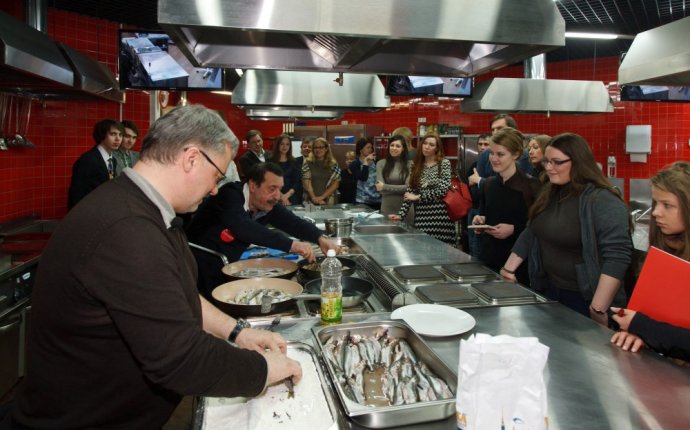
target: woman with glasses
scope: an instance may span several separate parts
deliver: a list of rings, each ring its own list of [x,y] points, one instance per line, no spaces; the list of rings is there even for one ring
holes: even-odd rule
[[[283,171],[283,176],[284,184],[281,190],[281,202],[284,206],[288,206],[300,203],[302,194],[301,173],[292,154],[292,138],[287,134],[282,134],[275,140],[270,160],[280,166]]]
[[[651,179],[652,207],[652,219],[649,226],[649,245],[660,249],[687,261],[690,261],[690,162],[678,161],[658,173]],[[635,352],[646,346],[669,357],[690,361],[690,330],[655,320],[641,312],[626,309],[619,315],[620,308],[613,307],[613,319],[619,324],[622,331],[615,334],[611,340],[617,347]],[[661,284],[659,294],[663,294],[663,288]]]
[[[403,203],[397,214],[389,215],[389,219],[398,221],[404,218],[413,205],[414,207],[414,227],[437,239],[455,246],[455,224],[449,218],[443,199],[450,185],[451,175],[451,165],[449,160],[445,159],[440,137],[436,134],[430,132],[424,138],[415,158],[410,177],[410,184],[403,196]]]
[[[403,200],[403,196],[409,184],[412,161],[408,159],[408,150],[405,137],[401,135],[393,135],[388,142],[388,153],[385,159],[378,161],[376,167],[376,188],[381,194],[381,213],[385,216],[396,214],[400,210]]]
[[[518,168],[517,163],[523,154],[524,137],[517,129],[506,127],[499,130],[490,138],[488,151],[491,166],[496,175],[488,178],[481,183],[479,214],[472,219],[472,224],[492,226],[485,229],[476,229],[473,234],[482,235],[479,259],[493,270],[498,271],[510,254],[513,245],[527,223],[528,210],[536,198],[540,185],[538,180],[524,173]],[[522,269],[518,274],[517,280],[528,285],[528,277],[526,269]]]
[[[536,290],[582,314],[590,317],[602,325],[607,325],[608,317],[606,311],[611,305],[620,306],[626,304],[626,296],[621,284],[631,260],[632,246],[630,235],[630,220],[627,208],[618,192],[607,180],[597,165],[587,141],[577,134],[565,133],[551,139],[545,150],[545,157],[542,162],[550,182],[545,184],[529,213],[529,224],[520,236],[500,272],[504,278],[515,280],[515,273],[523,261],[527,258],[531,285]]]
[[[328,141],[321,137],[314,140],[312,147],[312,151],[306,159],[302,167],[302,180],[307,199],[311,203],[318,205],[335,204],[335,193],[338,188],[341,177],[341,171],[337,162],[331,152]]]

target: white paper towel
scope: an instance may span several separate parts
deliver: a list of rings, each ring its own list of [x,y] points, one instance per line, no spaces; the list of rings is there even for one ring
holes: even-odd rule
[[[647,161],[647,154],[645,153],[630,153],[630,162],[646,163]]]

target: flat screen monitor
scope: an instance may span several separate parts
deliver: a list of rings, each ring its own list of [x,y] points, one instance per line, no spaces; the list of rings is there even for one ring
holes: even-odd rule
[[[678,102],[690,102],[690,87],[686,86],[663,86],[641,85],[623,85],[621,88],[621,100],[626,101],[655,101]]]
[[[119,30],[119,81],[121,89],[164,90],[219,90],[223,88],[223,70],[219,68],[200,68],[194,67],[166,32],[156,31]]]
[[[438,96],[464,98],[472,96],[473,84],[473,79],[468,77],[462,78],[435,77],[423,76],[409,76],[395,75],[387,77],[386,94],[392,96]]]

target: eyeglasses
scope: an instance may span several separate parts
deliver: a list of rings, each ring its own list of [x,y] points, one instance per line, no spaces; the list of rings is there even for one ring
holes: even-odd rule
[[[556,159],[549,160],[545,158],[541,161],[542,167],[546,167],[550,164],[556,167],[562,166],[564,164],[571,161],[571,159],[558,160]]]
[[[216,182],[217,185],[226,180],[227,178],[223,171],[219,168],[205,152],[200,149],[199,150],[199,151],[206,160],[219,172],[221,176]]]

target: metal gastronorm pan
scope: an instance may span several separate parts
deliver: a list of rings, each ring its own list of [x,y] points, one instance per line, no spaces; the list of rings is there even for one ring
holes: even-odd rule
[[[418,358],[428,365],[433,372],[447,383],[454,395],[452,398],[448,399],[397,406],[373,407],[359,404],[351,400],[337,380],[336,374],[330,363],[324,359],[332,383],[346,415],[354,422],[369,428],[386,428],[433,421],[444,419],[455,413],[457,381],[457,376],[415,332],[402,321],[381,321],[344,324],[311,328],[316,342],[323,359],[323,346],[330,337],[341,339],[346,336],[358,334],[368,337],[383,328],[388,329],[388,335],[405,339],[410,345]]]

